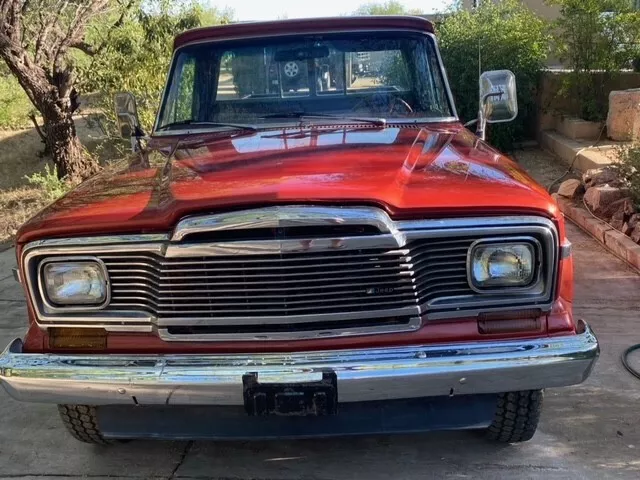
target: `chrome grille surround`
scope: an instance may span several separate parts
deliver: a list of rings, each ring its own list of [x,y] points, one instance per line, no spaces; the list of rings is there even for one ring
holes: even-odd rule
[[[424,321],[474,316],[482,312],[534,306],[548,311],[554,298],[559,239],[553,222],[541,216],[506,216],[428,220],[392,221],[383,210],[371,207],[285,206],[185,218],[177,225],[172,236],[144,235],[43,240],[26,245],[21,263],[41,328],[60,326],[103,327],[110,331],[156,331],[163,339],[175,341],[214,340],[267,340],[313,338],[386,333],[417,330]],[[466,257],[470,244],[483,238],[529,238],[542,246],[538,284],[513,294],[507,291],[482,294],[472,291],[466,279]],[[37,268],[42,260],[69,255],[93,255],[107,264],[112,290],[111,302],[104,310],[82,313],[47,309],[37,288]],[[379,233],[360,236],[301,238],[278,238],[279,229],[302,226],[326,227],[340,225],[374,225]],[[251,228],[273,229],[275,238],[256,240],[189,242],[189,236],[200,232],[241,231]],[[174,334],[191,326],[199,332]],[[243,333],[228,330],[235,325]],[[386,290],[368,292],[378,287]]]

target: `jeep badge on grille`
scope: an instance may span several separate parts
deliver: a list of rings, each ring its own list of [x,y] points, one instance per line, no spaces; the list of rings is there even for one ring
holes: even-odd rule
[[[390,294],[394,292],[394,287],[372,287],[366,289],[366,294],[369,295],[383,295]]]

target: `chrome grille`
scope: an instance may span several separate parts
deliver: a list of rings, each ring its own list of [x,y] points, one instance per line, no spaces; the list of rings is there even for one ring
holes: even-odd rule
[[[532,306],[548,311],[552,304],[558,263],[558,236],[553,222],[537,216],[512,216],[392,221],[384,211],[373,207],[275,206],[273,207],[183,218],[170,236],[157,234],[42,240],[26,245],[22,260],[27,286],[37,311],[40,327],[63,326],[103,327],[110,331],[155,331],[166,340],[218,340],[293,339],[414,331],[427,321],[476,315],[489,311]],[[540,280],[529,288],[518,292],[486,293],[473,291],[467,283],[466,262],[468,250],[475,240],[514,238],[530,238],[541,245]],[[39,265],[50,258],[77,256],[103,260],[110,276],[111,299],[107,308],[91,311],[75,308],[52,310],[43,302],[39,281]]]
[[[100,255],[109,272],[112,290],[111,310],[143,309],[161,319],[166,327],[172,319],[181,321],[222,318],[227,319],[242,318],[244,323],[259,323],[266,318],[330,314],[370,313],[370,317],[380,316],[379,311],[394,311],[411,308],[438,298],[472,294],[466,276],[466,258],[468,249],[475,238],[412,241],[404,249],[376,249],[313,253],[184,258],[166,258],[153,254],[118,254]]]
[[[112,289],[111,309],[144,309],[163,319],[181,318],[254,317],[258,320],[262,317],[331,313],[347,313],[416,306],[417,302],[409,249],[370,249],[331,252],[270,255],[248,255],[177,258],[164,258],[154,254],[112,255],[99,255],[108,268]]]

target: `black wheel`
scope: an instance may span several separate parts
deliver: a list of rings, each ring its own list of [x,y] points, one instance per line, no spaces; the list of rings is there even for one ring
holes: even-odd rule
[[[543,390],[531,390],[523,391],[502,393],[498,395],[497,405],[493,421],[486,431],[487,437],[491,440],[508,443],[522,442],[530,440],[535,434],[538,424],[542,407],[543,399]]]
[[[65,426],[70,434],[79,441],[92,444],[108,445],[114,443],[104,438],[100,431],[97,420],[96,408],[94,406],[78,405],[58,405],[59,414]]]

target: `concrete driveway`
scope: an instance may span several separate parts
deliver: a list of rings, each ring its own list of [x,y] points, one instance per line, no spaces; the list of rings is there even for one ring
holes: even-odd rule
[[[640,342],[640,277],[574,226],[569,225],[569,234],[574,246],[576,261],[576,312],[592,324],[601,341],[602,355],[591,378],[581,386],[547,390],[541,427],[532,441],[522,445],[506,446],[489,443],[470,432],[447,432],[418,435],[376,436],[327,440],[252,442],[135,442],[104,448],[78,443],[65,433],[54,406],[17,403],[0,390],[0,479],[60,478],[187,479],[215,478],[226,479],[362,479],[447,478],[501,479],[565,479],[640,478],[640,382],[629,375],[620,365],[619,356],[626,346]],[[26,322],[25,304],[20,286],[10,277],[14,251],[0,253],[0,347],[4,347],[12,338],[22,335]]]

